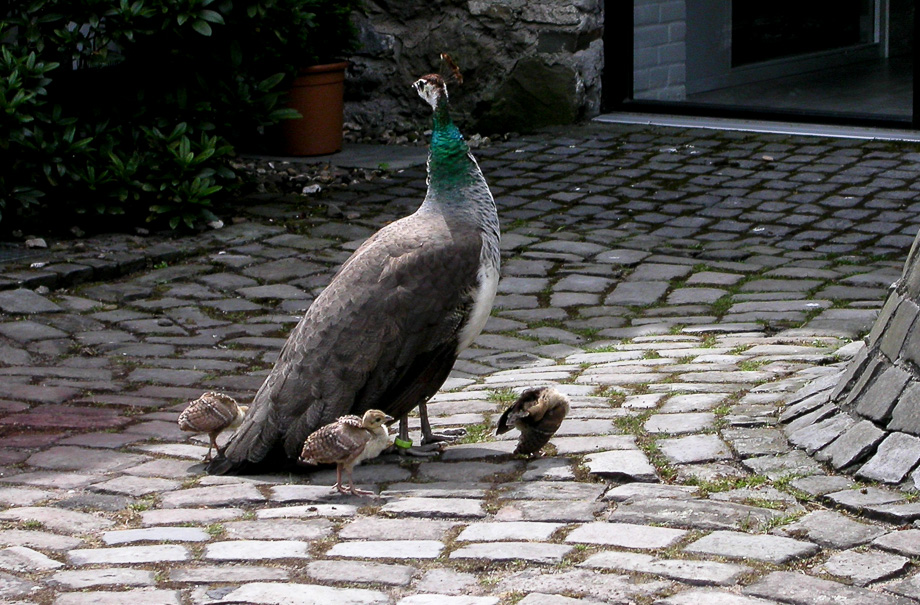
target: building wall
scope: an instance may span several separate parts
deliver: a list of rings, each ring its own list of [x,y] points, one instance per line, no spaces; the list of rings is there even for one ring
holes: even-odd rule
[[[634,95],[635,99],[680,101],[686,98],[686,0],[636,0],[634,7]]]
[[[449,52],[463,72],[465,84],[449,88],[455,115],[469,132],[491,133],[519,132],[550,124],[570,123],[599,113],[603,56],[603,0],[366,0],[366,14],[357,18],[362,48],[352,56],[346,84],[346,120],[372,135],[388,129],[397,133],[427,127],[428,108],[419,102],[411,85],[418,77],[438,70],[440,52]]]

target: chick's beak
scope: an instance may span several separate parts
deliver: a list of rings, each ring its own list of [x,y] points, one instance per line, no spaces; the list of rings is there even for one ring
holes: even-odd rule
[[[412,86],[414,87],[417,92],[420,92],[424,83],[424,79],[420,79],[416,81],[415,81]]]
[[[386,415],[384,419],[384,422],[388,424],[395,421],[395,418],[391,417],[393,416]]]

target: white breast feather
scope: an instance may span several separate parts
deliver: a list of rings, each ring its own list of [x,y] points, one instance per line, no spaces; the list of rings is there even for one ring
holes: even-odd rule
[[[499,269],[491,263],[486,262],[481,264],[478,274],[479,287],[474,295],[474,305],[467,322],[461,331],[457,351],[461,351],[470,346],[475,339],[481,332],[490,316],[499,280]]]

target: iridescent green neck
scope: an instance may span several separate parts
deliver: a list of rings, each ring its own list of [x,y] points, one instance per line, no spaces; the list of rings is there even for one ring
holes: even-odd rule
[[[455,182],[469,176],[470,170],[469,148],[459,130],[450,118],[447,99],[440,99],[434,112],[433,123],[433,130],[430,148],[429,165],[430,182],[432,186],[438,187],[442,184]]]

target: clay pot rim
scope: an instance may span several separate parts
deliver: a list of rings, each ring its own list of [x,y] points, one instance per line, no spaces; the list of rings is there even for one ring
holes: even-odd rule
[[[299,68],[297,73],[301,75],[308,74],[324,73],[328,72],[341,71],[345,70],[351,64],[347,61],[340,61],[338,62],[313,65]]]

